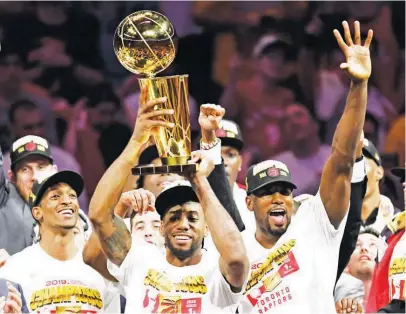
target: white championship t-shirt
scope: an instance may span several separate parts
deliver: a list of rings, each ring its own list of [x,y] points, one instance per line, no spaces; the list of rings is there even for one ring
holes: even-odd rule
[[[339,249],[347,217],[342,222],[337,230],[330,222],[318,192],[315,197],[303,203],[297,213],[292,218],[291,223],[286,232],[271,249],[266,249],[257,242],[254,233],[243,233],[244,240],[251,266],[249,278],[240,303],[239,313],[302,313],[321,313],[325,314],[336,313],[333,295],[338,263]]]
[[[239,300],[240,294],[232,292],[229,285],[220,272],[218,264],[218,258],[214,259],[203,250],[203,256],[200,263],[192,266],[177,267],[168,263],[165,256],[154,246],[147,243],[143,245],[133,245],[120,267],[108,260],[108,270],[124,287],[127,301],[126,306],[126,313],[170,313],[177,314],[186,313],[190,314],[207,313],[235,313]],[[220,308],[228,308],[223,310]]]
[[[81,250],[73,259],[66,261],[62,261],[55,259],[47,254],[38,244],[34,244],[9,258],[4,266],[0,270],[0,277],[13,281],[21,285],[27,302],[27,306],[31,313],[64,313],[70,311],[74,313],[100,313],[105,312],[116,313],[120,312],[119,294],[114,285],[106,280],[94,270],[83,262]]]

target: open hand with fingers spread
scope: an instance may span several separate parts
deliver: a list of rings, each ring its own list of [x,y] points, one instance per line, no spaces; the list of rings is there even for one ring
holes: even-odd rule
[[[373,31],[369,29],[367,37],[363,46],[361,44],[360,25],[358,21],[355,21],[354,26],[355,30],[354,43],[351,37],[351,34],[348,23],[344,20],[343,25],[345,42],[337,28],[333,32],[336,38],[338,44],[346,58],[346,62],[341,64],[340,68],[344,70],[349,76],[353,82],[360,82],[368,80],[371,74],[371,61],[369,47],[373,37]]]
[[[141,214],[148,211],[155,211],[155,198],[154,194],[147,190],[141,188],[139,189],[133,190],[126,192],[122,194],[118,203],[115,208],[114,212],[120,216],[124,218],[125,217],[131,216],[135,213],[136,214]]]
[[[157,118],[167,115],[171,115],[174,113],[173,109],[167,109],[155,110],[154,106],[167,102],[165,97],[152,100],[148,100],[148,90],[145,86],[141,91],[140,100],[140,105],[136,122],[132,138],[134,140],[141,145],[145,144],[149,139],[153,129],[158,127],[173,128],[175,124],[168,122]]]

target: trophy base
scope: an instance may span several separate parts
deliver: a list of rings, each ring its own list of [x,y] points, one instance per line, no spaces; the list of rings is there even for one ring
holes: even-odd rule
[[[143,166],[139,166],[132,168],[132,174],[135,175],[150,175],[157,174],[176,173],[181,174],[197,172],[198,168],[198,164],[186,164],[182,165],[167,165],[157,166],[151,165]]]
[[[190,159],[189,155],[188,157],[160,157],[161,161],[164,166],[172,166],[187,165],[188,160],[190,160]]]

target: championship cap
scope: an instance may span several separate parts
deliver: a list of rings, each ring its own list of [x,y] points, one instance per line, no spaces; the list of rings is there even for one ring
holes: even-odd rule
[[[216,136],[221,139],[222,145],[223,146],[230,146],[240,150],[244,147],[244,143],[240,127],[235,122],[228,120],[222,120],[220,126],[220,128],[216,130]]]
[[[10,152],[11,168],[13,169],[17,163],[23,159],[28,156],[35,155],[39,155],[45,157],[50,160],[51,163],[53,163],[53,159],[51,153],[49,142],[45,139],[39,136],[27,135],[15,141],[12,145],[11,154]]]
[[[172,207],[177,205],[181,205],[189,201],[199,202],[198,198],[191,185],[189,181],[183,180],[178,180],[167,185],[163,191],[157,196],[155,204],[156,209],[159,215],[163,218],[168,209]]]
[[[363,145],[364,143],[363,150],[362,148],[363,153],[366,157],[371,159],[375,161],[375,162],[378,166],[382,166],[381,159],[379,154],[378,151],[375,146],[372,142],[365,138],[364,137]]]
[[[65,183],[69,185],[76,193],[78,197],[79,197],[83,190],[84,186],[84,182],[82,178],[78,173],[71,171],[60,171],[46,178],[41,179],[34,182],[29,198],[29,204],[30,208],[37,206],[40,202],[43,196],[49,187],[51,187],[59,183]]]
[[[283,163],[279,161],[271,160],[267,160],[252,166],[248,169],[247,173],[246,182],[246,186],[247,194],[250,194],[256,190],[265,186],[272,183],[279,182],[284,182],[288,183],[295,189],[297,188],[295,184],[294,185],[291,178],[291,174],[287,166]]]

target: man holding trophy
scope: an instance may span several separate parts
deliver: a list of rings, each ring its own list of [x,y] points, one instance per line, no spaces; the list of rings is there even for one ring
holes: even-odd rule
[[[127,146],[119,157],[106,172],[98,184],[89,206],[89,214],[103,251],[107,257],[109,271],[124,287],[127,298],[126,313],[159,313],[163,312],[180,313],[215,313],[225,308],[235,312],[239,299],[239,295],[248,274],[248,257],[238,228],[213,191],[207,179],[214,167],[213,162],[201,152],[191,153],[190,130],[187,85],[187,76],[140,79],[141,91],[140,106],[134,132]],[[121,195],[127,177],[151,135],[153,135],[163,166],[146,166],[133,168],[133,174],[145,174],[172,172],[182,173],[189,180],[175,182],[158,195],[155,205],[150,193],[138,193],[131,207],[133,216],[156,208],[162,219],[161,233],[165,238],[166,250],[164,255],[154,246],[146,244],[135,245],[130,233],[121,219],[112,213]],[[154,74],[165,68],[165,62],[174,58],[176,43],[173,27],[167,19],[158,13],[149,11],[141,11],[133,14],[123,20],[116,31],[115,46],[117,56],[124,66],[135,73]],[[220,259],[213,259],[202,249],[203,239],[209,230]],[[219,118],[209,114],[205,118],[212,121]],[[216,142],[206,144],[206,148],[220,144]]]
[[[156,78],[152,76],[168,67],[175,57],[177,41],[174,28],[163,15],[151,11],[139,11],[125,18],[117,28],[114,41],[115,52],[122,65],[134,73],[150,76],[139,80],[141,86],[140,107],[133,135],[124,151],[105,173],[98,185],[89,206],[89,215],[107,260],[108,271],[124,286],[128,313],[209,313],[242,311],[249,313],[313,311],[334,312],[333,290],[336,274],[339,248],[348,210],[351,178],[358,139],[363,126],[367,99],[367,84],[371,69],[369,46],[372,39],[372,30],[368,34],[365,45],[361,46],[359,22],[355,22],[355,44],[353,43],[347,22],[343,22],[345,43],[338,31],[334,32],[338,43],[347,58],[347,62],[341,65],[352,81],[346,108],[336,131],[331,157],[325,167],[319,192],[315,198],[302,206],[306,208],[292,218],[293,206],[291,174],[285,165],[277,161],[266,161],[250,168],[247,178],[247,207],[255,213],[257,229],[255,234],[247,234],[243,241],[236,223],[219,200],[207,179],[214,167],[213,163],[203,152],[220,144],[219,140],[212,141],[209,137],[203,136],[202,151],[191,153],[187,81],[187,75]],[[180,180],[168,186],[154,199],[151,193],[139,190],[128,207],[131,216],[156,209],[162,220],[160,231],[165,240],[165,256],[153,245],[135,243],[121,218],[114,215],[114,208],[119,200],[130,171],[137,175],[177,172],[189,180]],[[162,166],[151,165],[132,168],[152,134],[162,162]],[[210,258],[203,248],[203,239],[209,230],[220,259]],[[206,123],[217,121],[216,110],[206,112]],[[365,171],[362,163],[356,173]],[[318,285],[313,285],[314,277],[319,278]],[[309,243],[317,243],[310,252]],[[317,297],[317,303],[308,301]],[[308,256],[315,249],[314,257]],[[246,246],[250,254],[249,261]]]
[[[171,309],[178,313],[189,312],[190,308],[194,313],[207,312],[215,312],[220,308],[237,306],[239,294],[248,273],[248,260],[239,230],[230,216],[219,202],[207,181],[207,177],[213,169],[213,164],[200,153],[194,155],[192,161],[199,164],[199,171],[189,174],[190,183],[179,181],[173,186],[169,186],[157,197],[156,208],[162,219],[161,232],[165,238],[166,248],[165,257],[154,245],[134,245],[130,233],[121,219],[113,215],[113,210],[120,197],[127,176],[139,154],[142,146],[149,139],[151,127],[156,127],[164,122],[150,119],[162,115],[162,111],[149,111],[158,101],[146,101],[146,88],[142,88],[142,105],[132,138],[124,151],[106,172],[99,183],[90,204],[89,216],[100,241],[104,253],[109,260],[108,265],[110,273],[115,276],[124,287],[127,298],[127,312],[132,313],[157,313]],[[220,261],[210,258],[202,248],[203,239],[207,231],[207,225],[220,256]],[[153,210],[153,201],[146,192],[140,199],[135,199],[132,208],[135,214],[140,214],[148,210]]]

